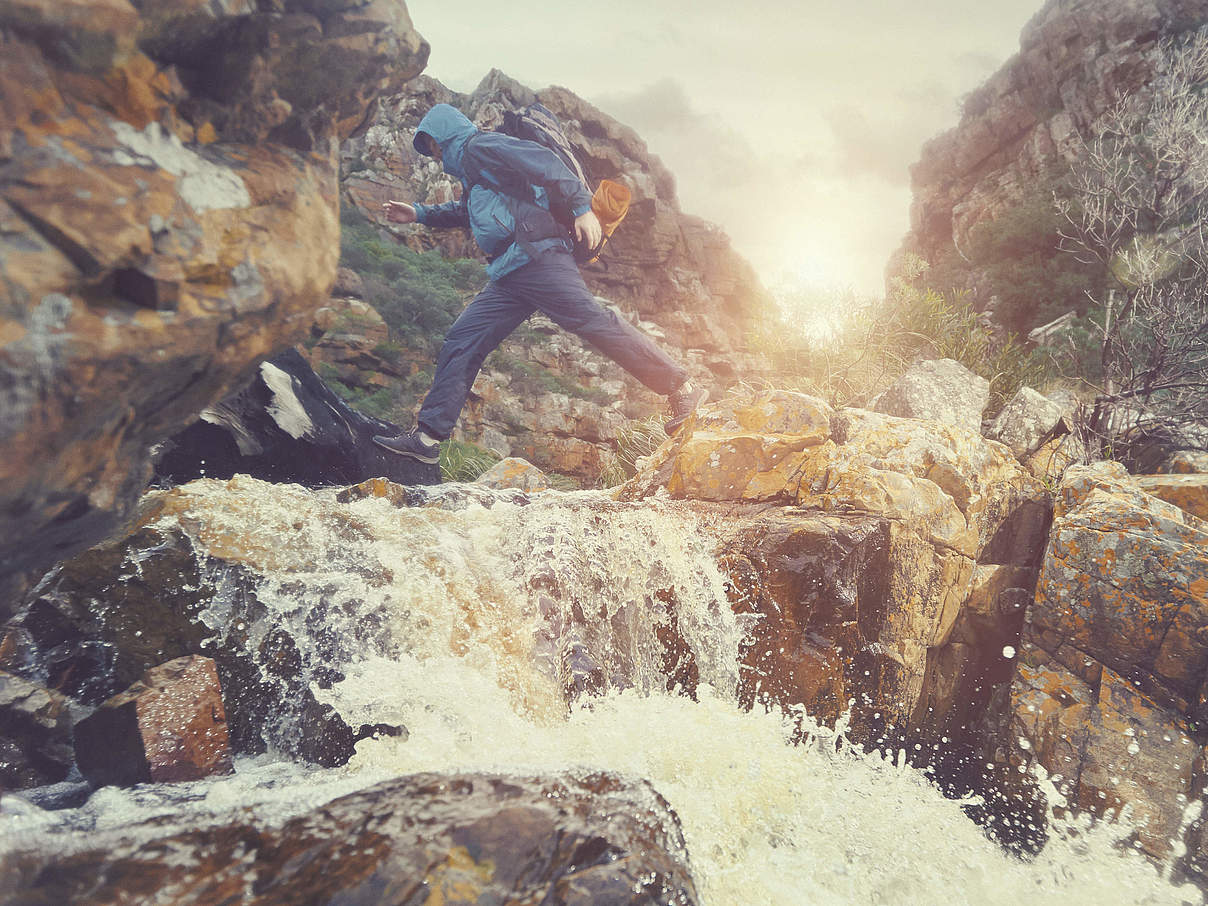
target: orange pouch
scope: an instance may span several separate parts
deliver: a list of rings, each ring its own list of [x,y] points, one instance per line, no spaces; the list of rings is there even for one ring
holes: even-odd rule
[[[602,179],[592,198],[591,208],[602,225],[602,239],[599,247],[588,263],[596,260],[609,238],[625,217],[628,211],[631,197],[630,191],[623,185],[609,180]]]

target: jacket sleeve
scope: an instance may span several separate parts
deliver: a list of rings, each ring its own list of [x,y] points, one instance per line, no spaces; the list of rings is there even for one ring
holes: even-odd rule
[[[521,176],[527,183],[543,187],[548,194],[552,204],[577,217],[591,208],[592,195],[575,175],[554,152],[534,142],[520,139],[500,133],[483,132],[465,152],[473,155],[480,169],[488,175],[510,172]],[[503,182],[497,174],[493,177],[496,182]]]
[[[463,192],[462,199],[455,201],[451,201],[436,205],[413,204],[418,222],[427,226],[439,228],[454,227],[468,228],[470,224],[465,201],[466,193]]]

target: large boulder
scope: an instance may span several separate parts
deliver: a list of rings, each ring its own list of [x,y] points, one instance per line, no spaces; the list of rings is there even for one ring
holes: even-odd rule
[[[475,481],[492,489],[515,489],[526,492],[533,492],[545,490],[549,487],[549,481],[542,471],[525,460],[513,457],[501,460],[485,471]]]
[[[1156,471],[1164,473],[1185,474],[1208,473],[1208,451],[1200,450],[1179,450],[1172,454]]]
[[[28,575],[98,540],[129,514],[151,475],[150,449],[244,382],[261,360],[300,339],[334,281],[338,244],[336,142],[359,124],[377,93],[395,91],[426,63],[428,47],[411,27],[402,0],[283,1],[278,3],[92,0],[61,4],[29,0],[0,8],[0,95],[7,101],[0,122],[0,251],[5,277],[0,297],[0,578],[4,598]]]
[[[327,765],[344,764],[360,734],[314,696],[314,689],[331,685],[351,646],[359,646],[372,635],[372,627],[348,626],[347,640],[327,644],[322,661],[300,650],[298,641],[351,621],[341,615],[340,600],[318,600],[291,622],[261,601],[260,563],[281,561],[277,546],[294,531],[292,515],[259,519],[268,536],[244,540],[220,530],[194,538],[184,529],[197,526],[188,515],[197,498],[222,487],[219,482],[202,482],[148,496],[138,526],[127,538],[102,544],[62,563],[37,585],[6,629],[22,649],[22,658],[12,668],[85,705],[98,706],[141,680],[147,670],[174,659],[197,654],[215,659],[231,746],[236,753],[260,753],[268,747],[306,761]],[[372,572],[371,564],[361,562],[356,569]],[[359,531],[346,520],[342,531]],[[237,495],[230,510],[240,512]]]
[[[1023,460],[1030,454],[1037,451],[1062,420],[1064,413],[1062,406],[1029,387],[1022,386],[993,421],[987,436],[1006,444],[1015,456]]]
[[[1175,505],[1189,514],[1203,520],[1208,520],[1208,473],[1191,473],[1189,474],[1169,474],[1142,476],[1137,476],[1135,480],[1138,486],[1146,492]]]
[[[983,412],[989,400],[989,382],[952,359],[941,359],[916,362],[896,381],[878,397],[872,407],[876,412],[903,417],[935,420],[974,432],[980,432]]]
[[[1208,710],[1208,524],[1141,490],[1117,463],[1071,467],[1062,483],[1034,602],[1029,609],[1018,672],[1012,688],[1012,738],[1018,740],[1016,759],[1037,762],[1058,778],[1056,785],[1071,805],[1100,815],[1129,807],[1143,849],[1164,858],[1187,830],[1183,809],[1208,780],[1203,768],[1204,724]]]
[[[760,662],[746,665],[781,705],[807,705],[832,718],[854,697],[857,717],[867,709],[869,737],[891,725],[905,731],[970,736],[993,686],[1005,684],[1011,672],[1000,656],[1005,643],[1017,641],[1022,615],[1021,599],[1030,595],[1049,517],[1045,489],[1002,447],[973,432],[934,421],[912,420],[858,410],[834,411],[819,399],[783,391],[767,391],[703,407],[642,465],[640,472],[616,493],[622,499],[642,499],[658,493],[690,500],[747,504],[748,510],[730,509],[738,525],[724,530],[721,548],[752,561],[738,599],[766,616],[761,630],[770,644],[754,646]],[[786,583],[777,564],[791,564],[796,578]],[[993,580],[981,568],[1002,566]]]
[[[6,853],[0,896],[8,902],[88,902],[97,906],[145,901],[168,890],[181,906],[236,901],[248,904],[353,902],[525,904],[558,903],[568,906],[694,906],[698,901],[677,816],[648,783],[602,774],[544,777],[420,774],[389,781],[337,799],[310,813],[281,823],[267,821],[249,810],[186,823],[162,818],[131,827],[74,838],[68,852],[59,846]]]
[[[347,485],[378,476],[409,484],[439,484],[440,468],[388,452],[371,441],[374,435],[396,435],[405,428],[363,414],[338,397],[311,369],[305,358],[293,348],[260,364],[256,377],[248,386],[201,411],[199,420],[166,442],[156,461],[156,475],[162,482],[183,483],[199,477],[228,478],[240,473],[270,481],[297,483],[312,487]]]

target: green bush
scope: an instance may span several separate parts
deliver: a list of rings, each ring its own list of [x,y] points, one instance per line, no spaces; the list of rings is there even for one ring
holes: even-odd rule
[[[523,391],[535,391],[561,394],[573,398],[584,399],[602,406],[608,405],[614,399],[610,394],[597,388],[585,386],[566,376],[553,373],[544,367],[528,360],[501,350],[493,352],[490,361],[493,366],[510,374],[516,387]]]
[[[966,249],[951,247],[929,264],[928,284],[948,294],[978,289],[981,308],[994,299],[994,320],[1007,331],[1021,336],[1071,310],[1085,315],[1089,305],[1087,290],[1102,286],[1108,278],[1105,268],[1080,263],[1060,250],[1060,217],[1054,201],[1054,192],[1066,192],[1062,179],[1052,176],[1041,179],[1030,193],[990,221],[971,229]]]
[[[341,211],[341,264],[358,273],[363,279],[365,301],[376,309],[393,332],[410,344],[421,343],[430,347],[440,340],[465,305],[486,283],[485,269],[478,262],[466,259],[448,261],[437,251],[417,252],[391,238],[383,238],[375,227],[349,207]]]

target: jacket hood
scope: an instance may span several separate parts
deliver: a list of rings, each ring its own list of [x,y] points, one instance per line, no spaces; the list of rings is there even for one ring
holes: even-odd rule
[[[462,154],[465,144],[478,130],[466,116],[450,104],[435,104],[420,121],[412,144],[420,154],[424,154],[425,150],[419,146],[419,135],[424,134],[431,136],[441,147],[443,167],[448,174],[464,179],[464,172],[462,168]]]

